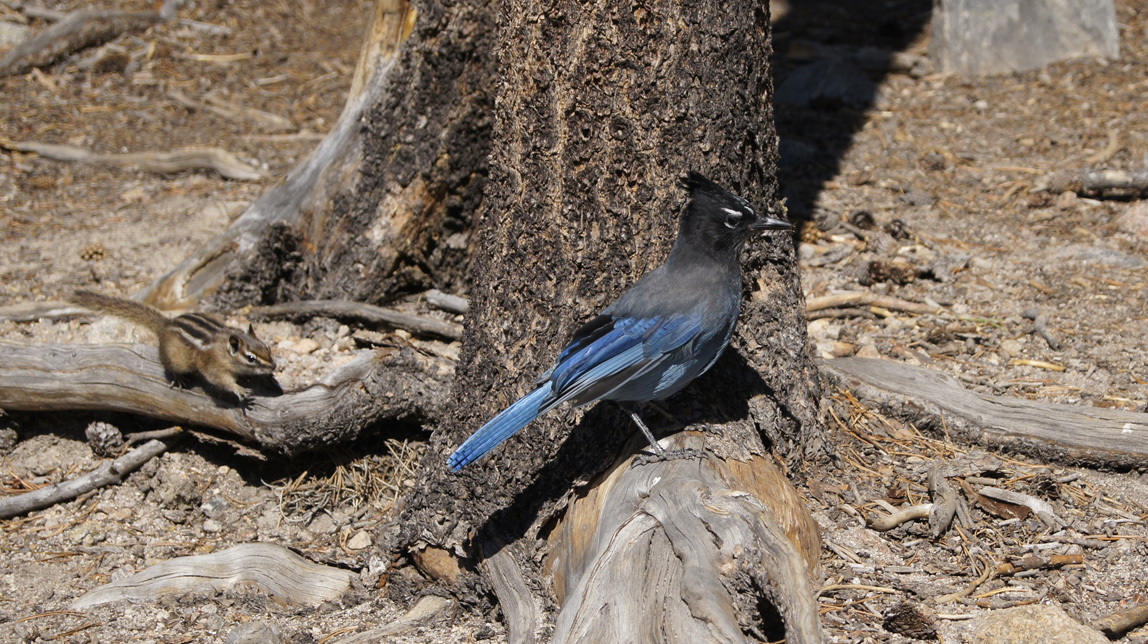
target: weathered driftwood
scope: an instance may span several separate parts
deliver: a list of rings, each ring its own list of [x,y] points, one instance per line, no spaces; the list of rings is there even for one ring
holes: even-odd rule
[[[38,154],[43,157],[59,161],[130,167],[149,172],[165,174],[201,169],[213,170],[227,179],[242,180],[258,180],[264,178],[264,174],[250,165],[244,163],[227,151],[212,147],[191,147],[171,152],[145,152],[118,154],[99,154],[78,146],[32,142],[19,142],[0,139],[0,148]]]
[[[168,449],[169,443],[158,440],[152,440],[112,461],[108,461],[86,474],[52,485],[14,496],[0,498],[0,519],[7,518],[50,506],[60,502],[71,500],[88,491],[121,482],[126,475],[136,470],[149,460],[161,454]]]
[[[423,316],[408,314],[386,308],[363,303],[344,300],[310,300],[293,302],[254,308],[249,315],[255,319],[296,319],[322,316],[338,319],[350,319],[363,321],[374,324],[382,324],[392,328],[401,329],[417,334],[432,335],[451,340],[459,340],[462,335],[462,326],[456,323]]]
[[[817,610],[809,580],[819,569],[820,543],[816,527],[796,492],[772,458],[752,457],[747,461],[724,460],[711,453],[694,452],[647,464],[636,464],[633,457],[622,460],[573,502],[549,537],[545,567],[560,607],[553,642],[745,642],[745,632],[761,640],[773,640],[780,631],[790,643],[822,642]],[[746,588],[757,588],[779,612],[783,624],[770,624],[757,604],[744,604]],[[687,432],[669,438],[673,449],[701,448],[705,442],[699,433]],[[507,598],[500,594],[500,606],[507,607]]]
[[[965,441],[1016,450],[1049,461],[1104,467],[1141,468],[1148,466],[1148,415],[1120,410],[1049,403],[969,392],[947,375],[902,363],[875,359],[843,358],[824,362],[823,372],[854,393],[862,402],[874,406],[888,415],[908,420],[937,435],[948,434]]]
[[[173,387],[159,362],[156,348],[146,345],[20,345],[0,342],[0,409],[38,411],[85,409],[133,413],[187,425],[205,426],[231,433],[265,451],[293,455],[306,450],[356,439],[366,428],[382,420],[416,424],[438,416],[445,405],[453,375],[453,364],[447,359],[427,356],[410,349],[370,352],[340,368],[312,386],[275,397],[255,396],[247,407],[239,407],[236,402],[213,397],[196,388]]]
[[[132,12],[116,10],[82,9],[71,13],[43,31],[12,48],[0,61],[0,76],[25,73],[33,68],[43,67],[66,55],[83,48],[104,43],[126,33],[141,31],[157,23],[174,18],[174,8],[169,0],[160,12]]]
[[[349,589],[356,574],[350,571],[314,563],[281,546],[270,543],[253,543],[235,546],[217,553],[180,557],[162,562],[120,581],[109,583],[83,595],[72,603],[71,609],[81,610],[109,602],[121,601],[140,602],[154,601],[166,596],[208,591],[220,591],[240,585],[252,586],[265,592],[277,600],[288,605],[311,606],[338,599]]]

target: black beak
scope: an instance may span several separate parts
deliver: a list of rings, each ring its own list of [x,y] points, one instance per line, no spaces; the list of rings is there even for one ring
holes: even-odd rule
[[[751,226],[755,230],[782,230],[792,228],[792,224],[782,220],[767,216],[759,215]]]

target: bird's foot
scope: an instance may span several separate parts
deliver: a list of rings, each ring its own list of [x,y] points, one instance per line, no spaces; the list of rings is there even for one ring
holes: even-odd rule
[[[684,459],[695,459],[700,460],[705,457],[705,452],[701,450],[690,448],[682,448],[684,449],[664,450],[654,453],[644,452],[635,458],[631,467],[636,467],[655,464],[660,462]]]

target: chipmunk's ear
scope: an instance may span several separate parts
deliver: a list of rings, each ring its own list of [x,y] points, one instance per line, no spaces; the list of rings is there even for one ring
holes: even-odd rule
[[[249,322],[247,332],[247,334],[251,336],[251,337],[255,337],[255,333],[253,327],[253,326],[249,320]]]

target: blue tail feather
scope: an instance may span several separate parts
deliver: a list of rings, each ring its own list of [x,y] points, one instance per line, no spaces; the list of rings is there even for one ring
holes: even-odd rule
[[[538,415],[551,408],[555,401],[549,399],[552,392],[552,385],[548,382],[541,387],[528,394],[497,415],[466,440],[448,459],[448,465],[455,471],[477,460],[535,419]]]

